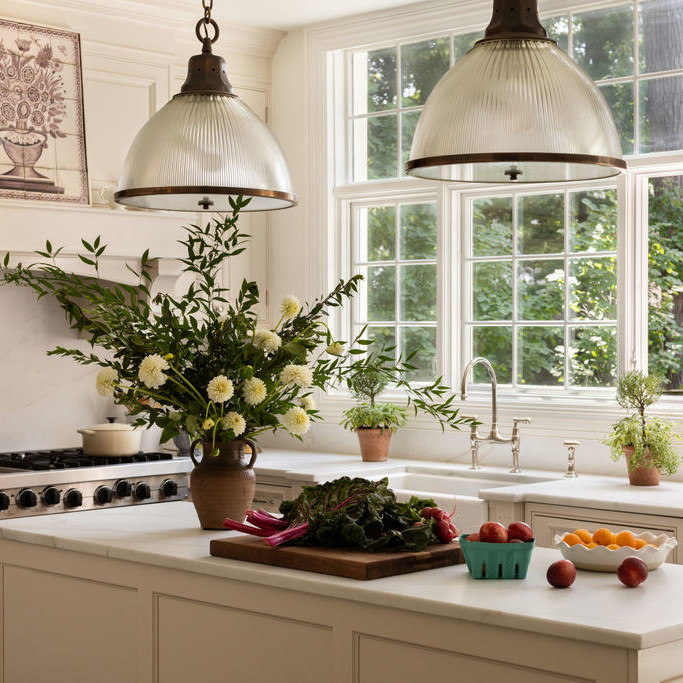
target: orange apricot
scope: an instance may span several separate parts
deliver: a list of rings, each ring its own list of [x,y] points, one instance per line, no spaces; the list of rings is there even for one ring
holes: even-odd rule
[[[588,549],[592,549],[593,548],[598,547],[599,544],[591,541],[592,542],[587,543],[586,546]]]
[[[573,533],[568,533],[564,535],[563,540],[567,545],[572,546],[582,543],[580,537]]]
[[[622,547],[615,543],[612,543],[606,546],[606,547],[611,550],[617,550],[621,548],[619,547]]]
[[[616,534],[615,543],[621,546],[627,546],[632,548],[636,548],[635,542],[636,540],[635,535],[631,531],[625,530]]]
[[[642,548],[646,546],[647,544],[645,540],[639,538],[635,538],[634,541],[634,545],[633,547],[637,550]]]
[[[609,545],[613,543],[613,538],[614,534],[610,530],[606,528],[600,528],[593,533],[592,540],[597,544],[605,546]]]
[[[592,536],[591,532],[585,529],[575,529],[572,533],[580,538],[581,542],[585,544],[589,544],[592,540]]]

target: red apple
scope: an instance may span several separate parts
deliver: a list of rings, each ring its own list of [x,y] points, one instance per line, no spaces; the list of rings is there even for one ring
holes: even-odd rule
[[[505,543],[508,539],[508,533],[506,528],[502,524],[495,522],[486,522],[480,527],[479,534],[482,542],[499,543]]]
[[[508,540],[520,540],[524,542],[533,540],[533,532],[530,526],[522,521],[514,521],[507,528],[508,536]]]
[[[470,542],[479,542],[480,540],[480,534],[478,533],[473,533],[468,535],[466,540]]]
[[[576,577],[576,569],[573,563],[568,560],[564,559],[555,562],[549,566],[546,577],[549,583],[556,588],[565,588],[572,585]]]
[[[627,587],[636,587],[640,584],[645,581],[648,575],[648,568],[646,563],[640,558],[633,556],[629,556],[623,560],[617,570],[617,575],[620,581]]]

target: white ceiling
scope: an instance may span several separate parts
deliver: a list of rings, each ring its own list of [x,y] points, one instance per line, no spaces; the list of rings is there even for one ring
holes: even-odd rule
[[[273,29],[288,30],[301,26],[342,17],[411,4],[417,0],[214,0],[213,15],[222,20]]]

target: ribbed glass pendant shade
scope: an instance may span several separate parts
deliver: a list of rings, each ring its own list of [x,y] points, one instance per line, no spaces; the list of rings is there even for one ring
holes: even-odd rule
[[[136,207],[182,211],[198,211],[204,208],[213,211],[230,211],[229,198],[241,195],[253,197],[245,211],[271,210],[293,206],[296,201],[284,156],[278,143],[263,122],[235,95],[181,94],[174,97],[144,125],[134,140],[125,161],[116,196],[117,202]]]
[[[503,38],[482,40],[447,72],[431,93],[419,118],[406,168],[407,174],[430,179],[494,183],[519,182],[528,183],[587,180],[617,175],[626,165],[622,158],[618,133],[607,102],[589,77],[551,41],[533,38]]]

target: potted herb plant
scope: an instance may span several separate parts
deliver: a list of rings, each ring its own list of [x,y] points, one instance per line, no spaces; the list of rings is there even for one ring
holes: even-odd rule
[[[355,431],[358,436],[362,459],[368,462],[378,462],[387,460],[391,436],[400,427],[405,425],[410,407],[416,413],[420,411],[430,415],[439,422],[443,430],[447,426],[456,428],[463,423],[469,423],[472,419],[458,416],[458,410],[451,407],[454,396],[447,387],[442,384],[440,378],[428,386],[414,387],[405,379],[406,371],[412,369],[408,361],[395,363],[392,357],[383,354],[394,350],[390,348],[369,356],[352,364],[346,378],[346,383],[357,404],[343,412],[341,424],[344,428]],[[378,397],[390,382],[406,392],[408,402],[404,405],[388,402],[378,402]]]
[[[635,370],[626,373],[617,380],[617,392],[616,399],[620,406],[633,412],[614,424],[611,434],[603,442],[610,447],[613,459],[618,460],[623,454],[627,461],[629,480],[632,485],[645,486],[659,485],[661,472],[670,475],[675,473],[682,460],[674,447],[674,441],[679,437],[672,422],[658,417],[646,417],[646,409],[657,401],[662,392],[662,378],[656,375],[646,376],[643,372]]]

